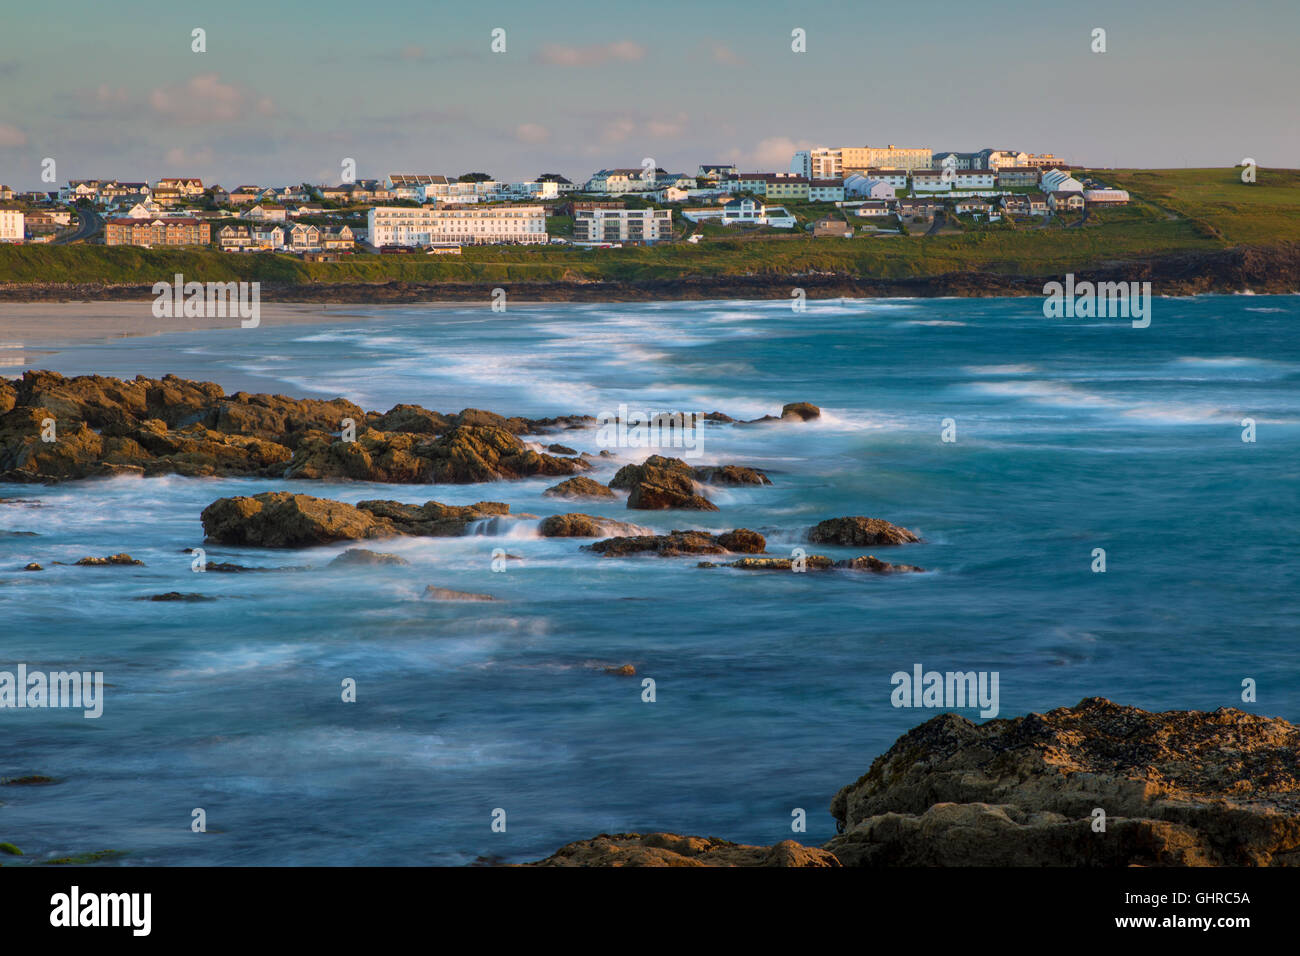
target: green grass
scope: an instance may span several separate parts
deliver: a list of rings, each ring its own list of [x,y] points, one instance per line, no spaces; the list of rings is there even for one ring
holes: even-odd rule
[[[897,242],[846,242],[837,238],[814,239],[803,230],[738,230],[708,222],[697,228],[706,241],[604,250],[581,250],[564,246],[467,246],[459,257],[354,255],[339,263],[310,263],[285,255],[235,255],[206,250],[154,250],[97,246],[0,246],[0,283],[66,283],[89,282],[151,284],[180,272],[190,280],[328,284],[397,281],[421,283],[517,283],[604,279],[617,281],[670,280],[679,277],[753,275],[785,276],[813,271],[887,278],[904,278],[973,271],[1007,274],[1045,274],[1080,270],[1100,262],[1300,240],[1300,171],[1260,169],[1256,185],[1241,184],[1239,169],[1200,170],[1101,170],[1092,174],[1100,181],[1131,191],[1131,205],[1093,211],[1085,228],[969,226],[960,232]],[[834,209],[825,204],[785,204],[806,224]],[[908,225],[909,233],[923,233],[928,225]],[[557,234],[569,224],[552,216]],[[858,217],[845,217],[857,228]]]

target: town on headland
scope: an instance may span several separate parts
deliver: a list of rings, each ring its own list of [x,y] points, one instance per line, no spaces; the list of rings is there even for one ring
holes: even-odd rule
[[[150,285],[179,271],[197,280],[260,280],[266,298],[287,301],[354,301],[476,297],[506,283],[536,299],[607,298],[789,297],[797,285],[811,298],[838,295],[1037,295],[1034,278],[1095,270],[1093,278],[1156,279],[1160,294],[1230,291],[1290,292],[1300,287],[1300,170],[1260,169],[1252,163],[1225,169],[1129,170],[1087,168],[1051,153],[989,148],[966,152],[888,145],[798,150],[785,171],[743,171],[730,163],[701,163],[694,171],[671,172],[646,159],[639,166],[598,169],[584,180],[549,172],[523,182],[499,181],[486,172],[446,175],[403,171],[366,179],[345,166],[339,184],[221,185],[182,175],[153,180],[75,179],[48,191],[0,188],[0,299],[142,298]]]

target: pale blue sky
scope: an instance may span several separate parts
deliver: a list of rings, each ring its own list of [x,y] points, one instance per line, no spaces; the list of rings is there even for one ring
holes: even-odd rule
[[[920,145],[938,149],[1016,148],[1057,153],[1077,163],[1150,166],[1233,165],[1248,155],[1264,166],[1300,167],[1300,116],[1296,104],[1300,1],[1236,0],[1232,3],[1100,0],[1089,4],[998,0],[880,4],[827,0],[643,3],[388,0],[370,5],[351,0],[224,0],[208,3],[145,0],[8,4],[0,30],[0,183],[37,189],[42,157],[56,158],[58,178],[196,176],[224,184],[338,181],[343,158],[354,157],[361,177],[396,171],[447,173],[483,170],[508,180],[556,170],[578,180],[601,166],[636,166],[647,156],[673,171],[693,172],[700,162],[733,161],[745,169],[786,169],[793,149],[810,145]],[[1092,28],[1107,29],[1107,53],[1090,52]],[[506,53],[489,52],[492,29],[506,29]],[[194,27],[207,30],[207,53],[190,52]],[[793,28],[807,31],[807,54],[790,51]]]

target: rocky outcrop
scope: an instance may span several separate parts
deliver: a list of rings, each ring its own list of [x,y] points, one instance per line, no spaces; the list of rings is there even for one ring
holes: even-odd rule
[[[830,809],[844,832],[826,845],[847,866],[913,865],[1224,866],[1300,865],[1300,729],[1285,721],[1233,710],[1149,712],[1090,697],[1076,706],[978,725],[955,714],[940,715],[907,733],[873,763],[866,776],[837,792]],[[1104,812],[1104,831],[1097,829],[1098,811]]]
[[[696,492],[694,470],[682,460],[654,455],[641,464],[623,466],[609,483],[610,487],[630,491],[627,507],[633,509],[653,510],[674,509],[717,511],[717,507],[706,497]]]
[[[538,531],[544,537],[571,537],[596,538],[617,535],[635,535],[645,533],[646,529],[636,525],[607,518],[581,513],[567,513],[547,517],[539,522]]]
[[[615,493],[608,487],[590,478],[583,476],[579,476],[565,480],[545,490],[542,494],[547,497],[570,499],[582,499],[595,500],[616,498]]]
[[[21,379],[0,389],[0,481],[45,481],[119,475],[255,476],[413,483],[492,481],[538,475],[568,476],[590,468],[584,458],[538,453],[524,444],[517,435],[581,426],[589,420],[583,416],[529,421],[471,408],[450,416],[411,405],[397,405],[386,413],[366,412],[346,399],[321,400],[242,392],[227,396],[217,384],[187,381],[174,376],[122,380],[99,376],[64,377],[50,371],[27,371]]]
[[[907,529],[896,526],[882,519],[859,516],[824,519],[810,530],[808,538],[811,543],[850,546],[885,546],[920,542],[920,538]]]
[[[75,566],[142,566],[145,562],[132,558],[127,552],[105,557],[84,557],[74,562]]]
[[[765,551],[766,543],[762,535],[748,529],[738,529],[718,535],[699,531],[673,531],[666,535],[616,536],[583,547],[607,557],[615,557],[636,554],[651,553],[666,557],[694,554],[758,553]]]
[[[285,492],[268,492],[249,497],[219,498],[202,511],[201,520],[208,541],[225,544],[277,548],[303,547],[345,540],[356,540],[398,536],[458,536],[467,534],[474,522],[508,514],[510,506],[495,502],[481,502],[468,506],[447,506],[432,500],[419,506],[388,500],[365,500],[354,506],[341,502]]]
[[[836,560],[823,555],[813,555],[804,557],[800,566],[807,571],[848,570],[883,574],[913,572],[924,572],[924,568],[912,565],[889,563],[868,555],[850,559]],[[731,562],[716,563],[710,562],[701,562],[699,567],[729,567],[744,570],[767,570],[792,571],[797,567],[793,558],[744,558]]]
[[[752,485],[757,486],[772,484],[770,478],[760,470],[742,466],[730,465],[720,466],[698,466],[692,469],[695,480],[705,484],[736,486]]]
[[[559,867],[839,867],[839,863],[830,852],[788,840],[769,847],[738,844],[716,839],[662,833],[603,835],[569,844],[544,860],[524,865]]]

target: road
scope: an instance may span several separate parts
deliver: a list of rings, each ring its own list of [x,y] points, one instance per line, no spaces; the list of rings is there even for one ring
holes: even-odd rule
[[[90,207],[82,206],[77,208],[77,213],[79,217],[79,226],[73,233],[54,238],[51,243],[58,245],[84,241],[94,235],[103,226],[103,219]]]

